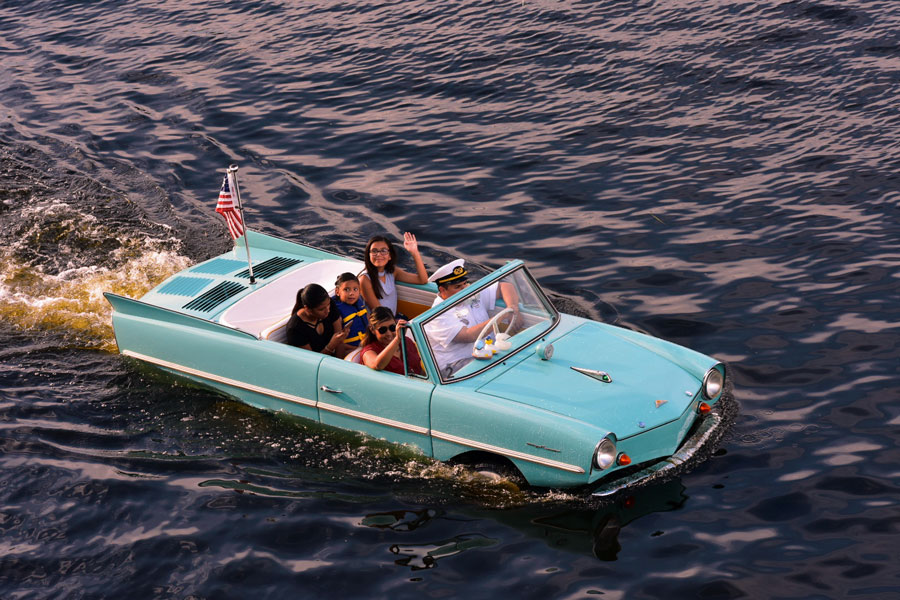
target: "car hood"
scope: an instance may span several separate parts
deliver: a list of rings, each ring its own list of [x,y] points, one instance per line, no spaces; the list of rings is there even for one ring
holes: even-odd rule
[[[554,352],[551,360],[542,360],[533,352],[479,388],[479,392],[526,404],[583,421],[615,433],[620,440],[643,431],[678,419],[688,407],[700,390],[702,375],[698,376],[697,364],[683,365],[668,354],[666,342],[607,325],[586,321],[552,341]],[[575,371],[573,367],[607,372],[612,381],[605,383],[591,376]],[[711,367],[717,361],[706,357]]]

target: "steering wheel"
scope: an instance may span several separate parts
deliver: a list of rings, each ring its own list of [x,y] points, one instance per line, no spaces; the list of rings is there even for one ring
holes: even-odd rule
[[[473,343],[472,352],[476,352],[478,343],[484,338],[485,338],[489,328],[492,328],[496,340],[499,330],[498,323],[500,318],[509,313],[514,312],[514,309],[510,307],[506,307],[495,315],[486,323],[481,331],[475,339]]]

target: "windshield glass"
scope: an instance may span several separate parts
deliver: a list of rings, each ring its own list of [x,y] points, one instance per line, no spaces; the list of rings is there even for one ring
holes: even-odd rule
[[[551,329],[559,315],[524,267],[520,267],[487,286],[447,305],[438,304],[444,310],[425,322],[423,327],[429,351],[437,364],[443,381],[447,382],[466,377],[492,366],[525,347]],[[448,292],[439,287],[439,294]]]

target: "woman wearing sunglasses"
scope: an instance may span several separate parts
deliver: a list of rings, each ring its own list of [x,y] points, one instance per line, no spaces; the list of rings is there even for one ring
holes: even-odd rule
[[[392,312],[384,306],[380,306],[370,311],[369,326],[363,341],[362,360],[365,365],[376,370],[385,370],[400,374],[404,374],[400,343],[401,339],[405,345],[407,372],[424,376],[424,369],[418,352],[415,343],[405,337],[402,331],[405,321],[396,321]]]
[[[397,252],[390,240],[383,236],[372,237],[366,245],[364,259],[366,272],[360,275],[361,292],[368,309],[384,305],[396,314],[398,297],[394,281],[415,284],[424,284],[428,282],[428,275],[420,254],[415,236],[411,233],[405,232],[403,245],[413,258],[416,266],[416,273],[410,273],[396,266]]]

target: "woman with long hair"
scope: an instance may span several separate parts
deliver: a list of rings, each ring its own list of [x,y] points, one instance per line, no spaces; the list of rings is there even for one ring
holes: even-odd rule
[[[287,343],[297,347],[343,358],[348,350],[344,342],[350,329],[341,327],[342,320],[333,300],[322,286],[312,283],[298,291],[295,304],[286,328]]]
[[[406,366],[408,373],[421,375],[425,374],[421,359],[415,344],[412,340],[407,339],[403,333],[403,327],[407,322],[402,320],[397,321],[391,311],[382,305],[370,311],[369,325],[366,335],[363,341],[362,360],[365,365],[376,370],[385,370],[404,375],[404,368],[400,344],[405,344]]]
[[[379,306],[386,306],[393,313],[397,313],[397,292],[394,281],[416,284],[426,284],[429,278],[419,251],[416,238],[412,233],[406,232],[404,236],[404,247],[413,257],[416,267],[416,274],[410,273],[397,266],[397,251],[389,239],[384,236],[374,236],[368,242],[365,249],[365,273],[360,276],[360,284],[363,297],[369,310]]]

